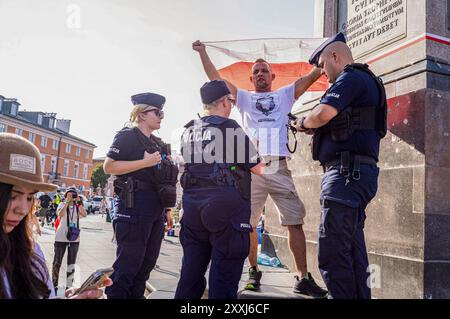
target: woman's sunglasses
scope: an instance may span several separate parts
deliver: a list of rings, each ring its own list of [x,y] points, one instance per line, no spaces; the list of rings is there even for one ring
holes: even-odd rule
[[[152,110],[148,110],[143,112],[144,114],[150,112],[154,112],[156,116],[160,117],[158,118],[163,118],[164,116],[164,111],[163,111],[159,109],[150,109]]]

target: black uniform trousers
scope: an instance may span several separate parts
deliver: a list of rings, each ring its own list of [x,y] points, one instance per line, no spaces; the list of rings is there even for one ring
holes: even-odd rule
[[[114,282],[112,286],[106,288],[105,293],[109,299],[144,299],[145,286],[146,282],[149,278],[151,270],[155,267],[164,234],[164,210],[156,192],[146,191],[146,192],[135,192],[135,207],[131,209],[126,208],[122,200],[118,199],[115,204],[115,211],[113,225],[117,242],[116,259],[115,263],[113,264],[114,272],[111,277]]]

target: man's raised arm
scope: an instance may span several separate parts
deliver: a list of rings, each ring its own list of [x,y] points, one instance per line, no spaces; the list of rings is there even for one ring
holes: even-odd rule
[[[297,99],[306,92],[309,87],[320,78],[321,74],[321,69],[316,67],[314,67],[311,71],[311,72],[304,76],[303,76],[296,80],[295,85],[295,99]]]
[[[204,70],[209,80],[224,80],[227,85],[229,89],[231,94],[235,96],[237,95],[237,88],[231,83],[221,78],[219,73],[214,65],[211,60],[206,50],[205,46],[201,41],[197,41],[192,44],[192,46],[193,50],[198,52],[200,56],[201,61],[203,65]]]

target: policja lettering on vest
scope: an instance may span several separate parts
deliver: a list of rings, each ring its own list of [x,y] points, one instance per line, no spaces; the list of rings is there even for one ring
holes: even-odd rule
[[[207,130],[203,132],[201,131],[193,131],[189,132],[185,138],[183,138],[184,143],[195,142],[211,141],[211,131]]]
[[[313,159],[318,160],[324,168],[324,174],[322,178],[320,199],[322,212],[318,244],[320,272],[329,292],[329,298],[346,298],[371,299],[371,292],[368,286],[369,268],[364,233],[365,209],[377,192],[379,170],[377,166],[381,138],[386,135],[387,127],[386,122],[387,106],[385,90],[381,80],[370,71],[367,65],[354,63],[351,52],[346,43],[345,35],[340,33],[326,41],[314,52],[309,62],[321,68],[332,85],[321,99],[319,106],[312,110],[308,116],[301,119],[296,127],[303,132],[314,133],[312,147]]]

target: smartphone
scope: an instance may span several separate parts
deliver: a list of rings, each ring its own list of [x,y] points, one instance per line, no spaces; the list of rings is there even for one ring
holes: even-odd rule
[[[106,268],[102,269],[99,269],[89,276],[89,278],[83,283],[81,287],[76,290],[74,294],[79,294],[87,290],[96,289],[103,287],[105,280],[110,277],[114,270],[113,268]]]

